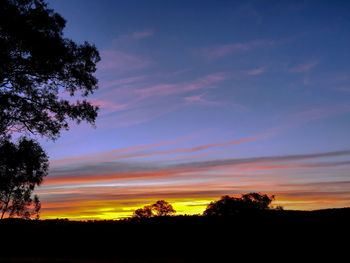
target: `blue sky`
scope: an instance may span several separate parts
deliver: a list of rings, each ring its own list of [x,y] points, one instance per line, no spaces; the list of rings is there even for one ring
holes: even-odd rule
[[[101,108],[95,129],[86,124],[74,125],[55,142],[43,142],[51,159],[51,172],[41,189],[42,200],[47,200],[46,217],[60,215],[75,218],[87,210],[94,212],[84,214],[84,218],[99,218],[125,216],[131,213],[133,208],[158,198],[169,199],[179,206],[179,211],[193,213],[205,208],[204,203],[223,195],[249,191],[258,191],[277,194],[277,202],[287,207],[301,209],[349,206],[349,195],[350,103],[350,30],[350,1],[108,1],[50,0],[49,5],[67,20],[65,36],[79,42],[88,41],[96,45],[102,57],[97,73],[100,89],[89,99]],[[74,205],[75,200],[85,200],[85,208],[77,209]],[[96,199],[109,200],[109,204],[89,204]],[[114,191],[121,193],[117,196],[110,194],[107,199],[102,196]],[[182,193],[179,183],[190,190]]]

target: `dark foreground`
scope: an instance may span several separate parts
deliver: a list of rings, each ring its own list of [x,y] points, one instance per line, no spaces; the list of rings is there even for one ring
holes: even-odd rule
[[[307,212],[295,211],[272,211],[261,214],[249,215],[232,218],[212,218],[197,216],[183,216],[156,218],[140,221],[106,221],[82,222],[59,220],[28,221],[24,220],[0,220],[0,227],[1,238],[0,245],[0,262],[97,262],[201,262],[205,261],[218,262],[237,262],[243,259],[247,262],[259,259],[272,259],[283,262],[288,259],[313,259],[325,257],[331,257],[333,262],[339,262],[336,258],[347,254],[349,249],[350,217],[350,208]],[[279,258],[282,253],[284,258]]]

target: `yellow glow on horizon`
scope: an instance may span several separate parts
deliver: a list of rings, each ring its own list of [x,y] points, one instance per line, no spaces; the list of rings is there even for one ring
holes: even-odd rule
[[[88,201],[75,204],[71,209],[67,210],[59,211],[55,212],[55,211],[46,210],[44,205],[41,215],[41,219],[46,219],[67,218],[73,220],[100,220],[107,219],[105,220],[119,219],[129,217],[131,217],[136,209],[149,205],[155,202],[151,202],[147,200],[141,200],[135,205],[128,205],[122,206],[119,202],[121,201],[115,203],[115,207],[110,205],[112,204],[101,201]],[[185,214],[189,215],[202,214],[205,209],[210,202],[214,200],[211,199],[195,199],[191,200],[185,199],[171,199],[165,200],[170,203],[176,211],[176,215],[180,215]]]
[[[41,213],[41,219],[49,219],[66,218],[72,220],[114,220],[131,217],[134,211],[147,205],[150,205],[163,198],[148,199],[140,200],[96,200],[78,201],[70,203],[70,207],[68,209],[66,204],[44,204]],[[276,200],[272,203],[272,207],[281,206],[287,210],[311,210],[329,208],[334,208],[335,200],[327,199],[326,197],[321,199],[301,198],[288,198],[281,196],[281,198]],[[165,200],[171,204],[176,211],[175,215],[194,215],[203,214],[204,211],[209,203],[216,200],[219,200],[220,197],[199,197],[197,198],[169,198]],[[348,201],[338,200],[337,207],[344,207],[349,206]]]

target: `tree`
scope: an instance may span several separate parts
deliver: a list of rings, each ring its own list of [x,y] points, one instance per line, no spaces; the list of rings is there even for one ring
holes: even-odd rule
[[[33,140],[29,140],[26,138],[21,138],[17,144],[5,139],[1,139],[0,148],[0,206],[1,220],[7,214],[9,218],[14,216],[28,218],[33,215],[39,216],[39,213],[41,205],[39,199],[36,195],[32,198],[32,194],[34,187],[41,184],[43,177],[47,175],[48,167],[48,157],[39,144]]]
[[[86,97],[97,89],[97,79],[92,75],[96,70],[96,63],[101,59],[95,46],[88,43],[78,44],[69,39],[63,37],[63,31],[66,22],[60,15],[49,9],[43,0],[0,0],[0,136],[9,135],[14,132],[25,132],[54,139],[58,137],[62,129],[69,129],[69,121],[73,120],[79,123],[84,120],[93,125],[97,115],[98,107],[93,105],[85,99],[73,101],[66,95],[75,96],[79,90],[81,97]]]
[[[142,208],[135,210],[133,216],[135,218],[148,218],[158,216],[168,216],[176,212],[173,208],[172,205],[167,202],[163,200],[160,200],[155,203],[151,205],[145,206]]]
[[[140,208],[134,211],[134,216],[132,217],[143,218],[149,218],[153,216],[153,214],[152,207],[150,206],[144,206],[144,208]]]
[[[208,216],[232,216],[240,214],[248,214],[255,213],[259,211],[269,210],[271,202],[274,200],[274,196],[269,196],[265,194],[263,195],[259,193],[250,193],[246,194],[242,194],[241,197],[233,197],[226,195],[221,197],[221,199],[217,201],[211,202],[207,207],[203,214],[203,215]]]
[[[66,22],[60,15],[48,8],[44,0],[0,0],[0,148],[9,150],[10,154],[6,156],[6,150],[2,152],[1,166],[0,199],[2,218],[6,213],[10,216],[20,216],[27,217],[40,210],[40,203],[37,197],[31,197],[34,187],[40,184],[42,179],[47,173],[48,165],[46,155],[38,143],[28,139],[22,139],[17,146],[9,141],[13,132],[29,134],[35,136],[39,135],[54,140],[59,136],[62,129],[68,130],[70,121],[80,122],[85,121],[93,125],[97,116],[98,108],[84,98],[96,91],[98,81],[93,75],[100,57],[96,47],[86,42],[78,44],[71,40],[63,37],[63,32]],[[33,211],[28,210],[31,205],[35,205]]]
[[[156,212],[156,216],[168,216],[176,212],[173,208],[172,205],[167,202],[163,200],[160,200],[158,201],[152,205],[152,209]]]

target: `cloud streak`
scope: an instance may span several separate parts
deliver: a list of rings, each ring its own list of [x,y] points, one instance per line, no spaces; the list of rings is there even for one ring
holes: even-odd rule
[[[211,59],[215,59],[223,57],[237,52],[248,51],[257,48],[261,47],[272,46],[278,44],[278,42],[272,40],[268,40],[262,39],[260,40],[256,40],[248,42],[239,42],[220,45],[213,46],[211,47],[207,47],[199,49],[198,53],[203,56]]]
[[[290,71],[290,72],[295,73],[304,73],[309,71],[319,64],[319,61],[317,60],[311,60],[313,61],[308,61],[300,64],[296,66],[291,68]]]
[[[134,146],[110,150],[97,153],[90,154],[79,156],[67,158],[62,159],[50,162],[51,165],[55,165],[71,163],[75,163],[79,161],[88,161],[105,159],[107,157],[114,156],[112,155],[128,152],[136,151],[149,148],[152,148],[169,144],[177,143],[186,140],[190,139],[188,138],[181,138],[177,139],[169,140],[166,141],[155,143],[137,146]]]
[[[54,184],[83,184],[89,182],[115,181],[135,179],[160,178],[169,178],[181,176],[183,174],[193,173],[196,177],[201,174],[201,179],[206,172],[216,170],[214,169],[229,167],[228,171],[235,173],[252,170],[263,171],[261,170],[284,169],[291,169],[304,168],[308,169],[317,168],[333,167],[350,165],[350,161],[347,160],[343,161],[304,163],[304,161],[313,159],[341,157],[350,155],[350,150],[345,151],[325,152],[321,153],[275,156],[257,157],[230,159],[222,159],[206,161],[188,162],[172,164],[149,164],[145,162],[111,162],[101,161],[94,164],[89,164],[83,163],[79,165],[60,167],[52,169],[51,174],[45,181],[45,185]],[[184,149],[180,152],[187,152],[206,149],[210,147],[217,147],[231,145],[227,143],[225,144],[218,144]],[[170,151],[158,152],[158,154],[170,154],[181,151]],[[239,142],[231,142],[232,145]]]
[[[151,59],[143,56],[131,54],[123,51],[117,50],[110,49],[106,50],[101,50],[101,61],[98,65],[99,72],[111,71],[120,73],[122,72],[142,69],[151,67],[156,63]]]

